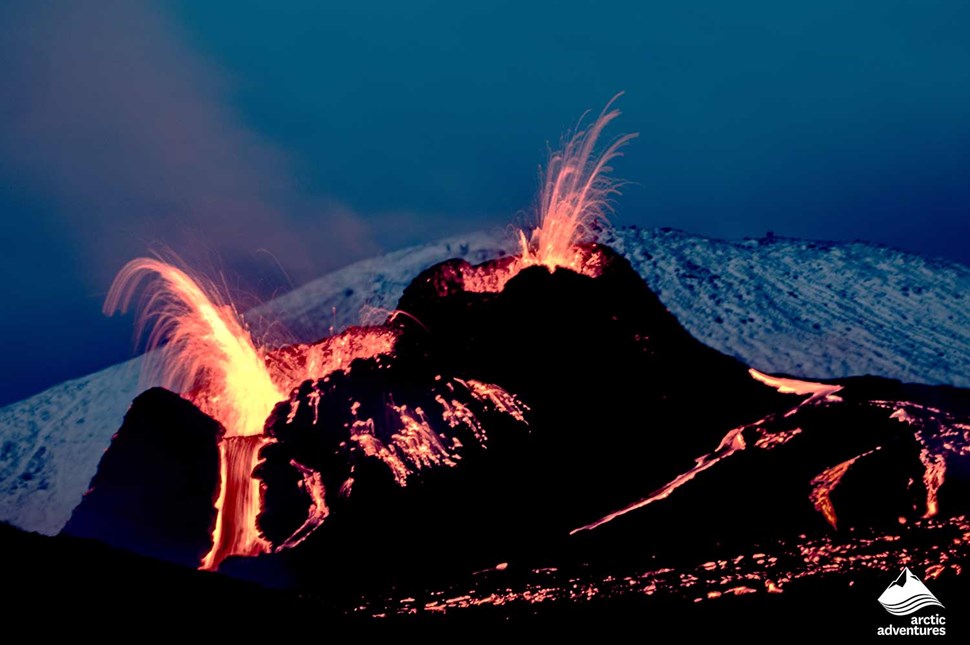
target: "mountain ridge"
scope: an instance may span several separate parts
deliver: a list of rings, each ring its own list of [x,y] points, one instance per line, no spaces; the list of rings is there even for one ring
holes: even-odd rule
[[[600,241],[623,254],[685,328],[701,342],[765,371],[822,379],[869,373],[914,382],[970,387],[970,315],[963,296],[970,291],[970,268],[863,242],[833,243],[778,238],[732,241],[703,238],[671,229],[641,229],[630,227],[603,233]],[[76,506],[132,399],[152,383],[138,384],[139,357],[125,363],[62,384],[0,410],[0,520],[43,533],[57,533]],[[353,324],[382,320],[396,305],[406,285],[427,266],[455,256],[478,263],[514,251],[514,242],[502,231],[459,236],[359,262],[314,281],[246,314],[257,335],[275,342],[312,341]]]

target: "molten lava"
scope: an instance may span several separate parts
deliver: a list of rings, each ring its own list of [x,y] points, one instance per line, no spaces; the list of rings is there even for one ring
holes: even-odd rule
[[[153,322],[147,364],[160,382],[194,403],[226,428],[219,447],[220,479],[211,547],[200,567],[215,570],[227,556],[250,556],[302,546],[279,560],[313,562],[323,548],[342,554],[406,545],[460,544],[479,568],[477,549],[501,549],[495,554],[514,563],[523,552],[507,536],[540,536],[536,543],[566,539],[585,564],[588,548],[623,548],[623,530],[637,531],[634,556],[649,548],[678,560],[681,541],[705,545],[707,519],[727,508],[714,560],[586,580],[549,567],[533,570],[536,583],[434,593],[421,602],[395,598],[392,611],[444,611],[459,607],[681,590],[696,601],[758,592],[775,593],[801,577],[890,568],[911,559],[927,567],[928,578],[959,569],[970,534],[966,512],[941,516],[939,490],[970,453],[970,429],[964,413],[950,413],[901,400],[873,401],[866,388],[895,393],[887,384],[819,383],[763,374],[701,345],[683,329],[622,256],[592,243],[617,191],[609,164],[635,135],[621,136],[597,153],[598,138],[619,113],[610,102],[590,126],[578,128],[546,164],[533,231],[518,233],[520,254],[474,266],[456,259],[431,268],[413,282],[385,326],[353,328],[315,343],[269,348],[255,340],[235,307],[212,286],[159,259],[135,259],[120,271],[107,297],[106,312],[127,308],[140,285],[151,278],[154,287],[142,301],[142,324]],[[854,532],[853,482],[873,472],[900,483],[883,505],[899,518],[899,533]],[[829,531],[807,504],[805,495],[834,530],[839,522],[850,530],[785,540],[766,530],[765,518],[799,522],[803,507],[812,529]],[[761,552],[732,551],[741,537],[768,535]],[[828,423],[853,430],[853,450],[830,450],[844,439]],[[921,533],[936,536],[941,548],[932,553],[917,539]],[[362,571],[338,562],[331,570],[356,579]],[[746,480],[753,473],[770,474],[757,489]],[[701,512],[670,510],[685,498]],[[866,440],[868,423],[886,433]],[[652,518],[673,518],[655,532]],[[624,515],[625,523],[594,531]],[[327,522],[317,539],[307,538]]]
[[[593,522],[570,531],[570,535],[597,528],[629,513],[643,508],[668,497],[679,488],[691,481],[698,475],[740,451],[746,450],[748,446],[743,434],[750,429],[756,433],[755,448],[770,450],[789,441],[802,431],[798,428],[775,433],[765,433],[763,427],[770,417],[732,429],[725,434],[714,451],[696,457],[694,467],[679,475],[648,496],[614,512],[608,514]],[[771,376],[749,368],[748,373],[754,379],[784,394],[809,395],[784,413],[784,417],[792,416],[804,407],[839,401],[835,393],[841,390],[842,386]],[[812,500],[834,527],[834,512],[831,508],[827,495],[835,486],[855,459],[831,469],[834,473],[830,487],[824,489],[820,483],[813,480],[814,490]],[[817,503],[814,496],[820,489],[819,499]],[[824,477],[830,470],[819,476]]]
[[[812,488],[809,498],[817,510],[822,514],[833,529],[837,528],[837,517],[831,498],[831,494],[841,481],[852,465],[862,458],[881,448],[877,446],[876,448],[842,462],[825,470],[810,481]]]
[[[524,265],[541,264],[551,268],[564,267],[583,272],[582,256],[577,254],[576,245],[592,237],[598,224],[602,222],[611,208],[610,200],[617,192],[617,185],[609,176],[611,160],[621,155],[620,148],[638,135],[629,133],[615,140],[599,155],[594,154],[596,143],[603,130],[621,112],[611,108],[612,99],[593,124],[586,129],[580,129],[565,143],[562,151],[552,154],[548,162],[539,201],[539,224],[528,239],[523,231],[519,234]]]
[[[267,413],[286,395],[267,369],[265,352],[257,348],[235,309],[223,301],[213,287],[204,288],[199,281],[176,267],[156,259],[138,258],[125,265],[116,277],[106,299],[104,310],[109,315],[117,310],[127,310],[137,289],[147,278],[156,277],[158,282],[141,303],[141,325],[154,321],[147,348],[159,350],[149,354],[148,369],[155,371],[163,387],[179,393],[193,393],[189,398],[202,410],[222,423],[229,436],[248,436],[261,434]]]
[[[234,307],[223,300],[214,286],[205,284],[177,267],[157,259],[141,258],[129,262],[116,277],[105,302],[105,313],[127,309],[142,282],[155,276],[156,282],[141,303],[141,325],[154,321],[147,346],[152,351],[145,367],[165,387],[183,395],[223,425],[227,432],[220,448],[221,489],[216,502],[217,517],[213,531],[213,546],[202,562],[202,568],[215,569],[224,558],[233,555],[254,555],[268,550],[268,543],[259,535],[255,520],[260,508],[260,489],[252,473],[259,461],[259,449],[270,440],[262,435],[264,423],[271,410],[289,391],[307,379],[326,376],[336,370],[348,369],[353,360],[372,357],[391,352],[397,334],[390,328],[355,328],[315,344],[306,344],[271,350],[258,346]]]
[[[220,493],[216,503],[217,518],[213,533],[213,547],[203,559],[200,568],[212,570],[216,569],[221,561],[231,555],[254,556],[267,551],[269,546],[256,530],[256,518],[260,509],[260,493],[259,482],[250,475],[257,464],[259,451],[270,439],[260,435],[227,437],[220,445]]]
[[[538,201],[538,224],[529,234],[524,230],[518,230],[520,255],[508,263],[487,268],[468,267],[463,273],[464,290],[475,292],[497,292],[503,289],[506,282],[527,266],[543,265],[552,270],[563,267],[591,277],[599,276],[599,258],[581,245],[594,239],[599,226],[605,223],[611,208],[611,199],[618,194],[619,183],[609,176],[612,160],[622,155],[621,148],[635,137],[636,133],[621,135],[597,155],[596,145],[603,131],[620,113],[618,109],[611,109],[615,96],[588,128],[579,127],[563,145],[562,150],[551,154],[546,167]]]

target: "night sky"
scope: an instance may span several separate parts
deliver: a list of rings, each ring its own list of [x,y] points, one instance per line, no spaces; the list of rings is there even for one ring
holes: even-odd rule
[[[14,0],[0,4],[0,352],[0,405],[126,358],[133,350],[131,317],[103,318],[100,307],[113,274],[130,258],[166,245],[209,272],[223,271],[232,286],[255,301],[358,259],[446,235],[521,222],[534,200],[540,163],[585,110],[597,111],[620,90],[622,115],[612,133],[640,132],[616,166],[618,176],[630,182],[617,202],[615,223],[674,227],[717,237],[777,235],[840,240],[864,239],[970,264],[970,3],[820,0],[806,3],[697,1],[693,2],[341,2],[41,2]]]

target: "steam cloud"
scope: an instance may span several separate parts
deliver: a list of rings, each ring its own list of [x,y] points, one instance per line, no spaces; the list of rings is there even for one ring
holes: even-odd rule
[[[273,262],[259,251],[270,250],[296,283],[376,250],[364,222],[348,209],[327,200],[304,195],[290,179],[290,163],[285,154],[249,129],[231,106],[231,87],[223,73],[194,51],[156,3],[110,0],[102,3],[16,3],[0,11],[0,47],[8,52],[4,99],[0,99],[0,148],[13,169],[13,175],[29,188],[56,196],[57,221],[48,222],[49,233],[79,247],[91,288],[104,289],[119,266],[154,243],[166,245],[194,264],[216,263],[243,275],[248,287],[257,269]]]

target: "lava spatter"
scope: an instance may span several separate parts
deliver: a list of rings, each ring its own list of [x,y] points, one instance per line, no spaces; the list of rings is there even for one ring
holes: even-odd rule
[[[142,282],[155,278],[141,302],[141,326],[153,323],[148,343],[150,354],[146,367],[162,385],[185,396],[227,429],[220,451],[221,488],[215,503],[217,513],[213,531],[213,549],[202,559],[202,568],[215,569],[226,556],[235,555],[250,556],[268,550],[268,543],[260,536],[255,522],[260,506],[259,482],[251,476],[259,461],[259,451],[270,438],[262,436],[265,420],[277,402],[284,399],[287,392],[305,380],[348,368],[357,358],[371,358],[391,351],[396,337],[392,328],[353,328],[317,343],[271,349],[258,346],[235,308],[214,287],[171,264],[156,259],[142,258],[129,262],[116,277],[105,303],[105,312],[127,309]]]
[[[889,566],[890,552],[930,567],[925,541],[935,542],[936,565],[956,572],[967,537],[966,509],[947,495],[958,484],[955,463],[970,456],[970,438],[957,392],[928,394],[879,379],[845,379],[824,383],[761,373],[694,340],[621,255],[593,242],[616,190],[609,167],[629,135],[596,152],[598,138],[618,113],[608,105],[591,126],[577,132],[550,158],[540,195],[537,226],[519,235],[519,254],[474,266],[458,259],[430,267],[412,282],[384,326],[352,328],[317,343],[269,348],[254,340],[236,310],[213,287],[162,261],[138,260],[121,272],[109,299],[110,308],[127,304],[139,282],[154,275],[156,290],[146,300],[146,318],[157,322],[151,338],[169,385],[227,427],[220,449],[222,475],[212,547],[202,566],[215,569],[226,556],[263,554],[255,564],[243,558],[233,568],[288,566],[309,589],[353,587],[413,577],[421,585],[444,571],[487,571],[483,579],[517,570],[494,562],[538,562],[553,552],[558,559],[527,574],[525,583],[443,588],[420,601],[410,594],[398,602],[410,612],[553,600],[581,600],[634,591],[646,595],[678,593],[700,602],[731,596],[782,592],[795,580]],[[433,558],[385,557],[374,570],[362,571],[345,553],[416,553],[438,544]],[[624,575],[576,574],[576,566],[600,558],[619,563]],[[939,409],[922,403],[938,397],[948,402]],[[872,499],[874,481],[886,498]],[[761,544],[754,553],[737,546]]]

